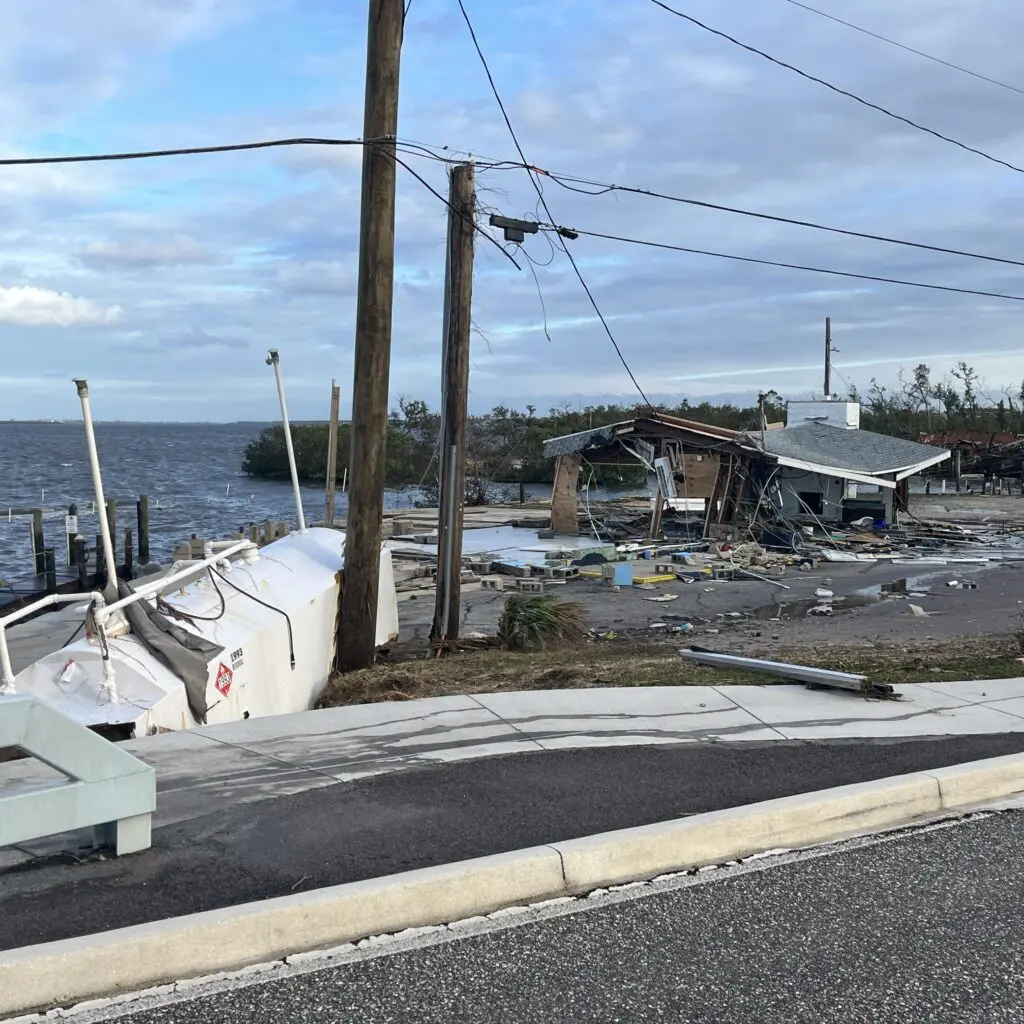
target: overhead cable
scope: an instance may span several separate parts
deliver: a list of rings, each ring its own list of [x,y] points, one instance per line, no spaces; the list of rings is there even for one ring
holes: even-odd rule
[[[554,218],[548,205],[547,201],[521,146],[477,37],[463,0],[458,0],[459,7],[486,75],[492,91],[513,142],[549,221],[554,222]],[[572,253],[559,234],[558,239],[561,248],[568,259],[589,301],[618,357],[634,386],[649,408],[654,408],[629,365]]]
[[[406,154],[425,156],[445,163],[450,162],[439,157],[427,147],[412,143],[395,144],[394,139],[342,139],[322,137],[295,137],[289,138],[210,146],[188,147],[166,149],[55,156],[0,158],[0,167],[30,166],[128,161],[248,151],[299,146],[372,146],[380,149],[384,143],[390,143]],[[449,209],[453,209],[448,199],[434,188],[394,152],[389,150],[391,157]],[[490,235],[474,222],[473,226],[485,239],[493,244],[521,271],[520,266],[511,254]]]
[[[699,249],[672,244],[576,228],[571,229],[546,223],[543,228],[565,237],[562,233],[569,232],[569,237],[577,235],[660,249],[754,264],[790,269],[875,282],[885,283],[931,290],[1023,302],[1024,296],[921,282],[806,265]]]
[[[821,78],[804,71],[763,51],[670,6],[662,0],[649,0],[653,4],[707,32],[724,39],[749,52],[753,53],[778,66],[787,69],[836,93],[847,97],[868,108],[966,151],[1019,173],[1024,173],[1024,168],[921,124]]]
[[[546,177],[565,188],[590,195],[600,195],[615,192],[634,194],[711,210],[730,213],[762,220],[808,228],[846,236],[998,263],[1020,266],[1024,266],[1024,261],[908,240],[833,226],[811,221],[720,204],[708,201],[672,195],[649,189],[611,184],[544,171]],[[600,190],[596,191],[574,187],[578,184],[590,186]]]
[[[861,26],[845,20],[835,15],[796,0],[785,0],[790,4],[883,42],[944,66],[948,68],[999,87],[1024,95],[1024,89],[965,67],[923,51]]]

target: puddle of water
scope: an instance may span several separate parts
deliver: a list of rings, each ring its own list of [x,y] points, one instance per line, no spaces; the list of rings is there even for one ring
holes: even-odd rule
[[[815,598],[784,602],[778,602],[754,609],[748,614],[752,618],[763,621],[772,620],[785,620],[799,619],[811,614],[812,609],[830,607],[833,615],[877,603],[881,597],[862,594],[854,594],[846,597],[838,597],[825,601]]]
[[[930,596],[926,585],[936,574],[932,573],[913,577],[906,577],[864,588],[846,596],[837,596],[831,599],[812,598],[789,601],[778,601],[757,608],[748,613],[749,617],[760,621],[800,619],[808,615],[829,613],[815,612],[819,608],[831,608],[832,615],[888,600],[898,600],[904,598],[920,598]]]

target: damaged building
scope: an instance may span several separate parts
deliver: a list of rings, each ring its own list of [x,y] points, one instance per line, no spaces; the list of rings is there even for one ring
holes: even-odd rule
[[[910,478],[950,458],[948,450],[860,429],[860,406],[854,401],[820,400],[789,403],[786,424],[770,424],[759,430],[735,431],[652,411],[632,419],[545,441],[544,454],[557,460],[552,495],[552,528],[561,534],[578,531],[580,471],[584,465],[639,460],[659,480],[655,516],[664,508],[692,516],[703,515],[705,533],[722,524],[773,532],[792,522],[806,520],[837,524],[869,519],[893,524],[907,507]]]

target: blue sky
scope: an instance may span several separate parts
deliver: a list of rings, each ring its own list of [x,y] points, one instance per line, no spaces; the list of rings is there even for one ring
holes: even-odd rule
[[[74,375],[90,378],[97,416],[128,419],[261,419],[274,415],[273,381],[262,359],[267,346],[280,348],[292,407],[298,416],[326,416],[331,377],[339,379],[347,407],[354,323],[360,151],[355,147],[298,149],[115,164],[0,170],[0,418],[75,416]],[[1017,259],[1024,203],[1022,176],[882,117],[697,29],[644,0],[465,0],[528,157],[537,166],[601,180]],[[366,9],[358,0],[8,0],[0,49],[0,150],[10,156],[213,144],[300,135],[356,137],[361,133]],[[926,360],[939,378],[961,357],[978,366],[992,395],[1024,378],[1019,304],[865,283],[580,238],[573,250],[638,380],[651,397],[747,397],[763,386],[800,398],[818,385],[823,317],[831,314],[841,374],[864,390],[872,376],[894,385],[901,369]],[[492,245],[478,241],[471,398],[477,411],[497,403],[545,406],[637,397],[573,274],[540,234],[526,243],[537,273],[517,272]],[[680,0],[678,7],[781,58],[963,141],[1024,166],[1024,96],[955,73],[776,0]],[[581,228],[749,256],[1024,295],[1019,268],[888,246],[632,196],[582,196],[547,182],[545,194],[558,221]],[[515,157],[454,0],[412,0],[404,45],[400,137],[483,157]],[[400,169],[397,229],[398,268],[391,393],[437,401],[445,209]],[[1024,88],[1015,43],[1024,31],[1024,8],[1010,0],[904,0],[820,0],[820,8]],[[511,216],[536,215],[537,199],[523,170],[480,170],[480,204]],[[412,155],[412,164],[437,190],[446,188],[442,164]]]

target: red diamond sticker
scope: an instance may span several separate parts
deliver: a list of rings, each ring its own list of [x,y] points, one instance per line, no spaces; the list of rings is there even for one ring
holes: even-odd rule
[[[215,687],[224,697],[228,696],[232,684],[233,676],[232,670],[224,664],[220,662],[215,682]]]

